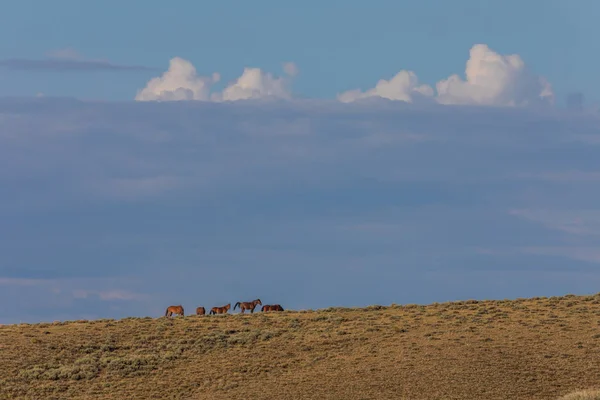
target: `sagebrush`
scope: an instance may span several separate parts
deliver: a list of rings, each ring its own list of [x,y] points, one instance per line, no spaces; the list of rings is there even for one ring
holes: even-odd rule
[[[594,368],[600,358],[600,296],[569,296],[560,297],[491,301],[467,301],[422,305],[373,306],[361,309],[335,308],[262,314],[142,318],[0,326],[0,399],[122,399],[126,398],[207,399],[313,399],[317,398],[370,399],[560,399],[597,399],[597,392],[570,393],[582,388],[592,388],[599,383],[598,369]]]

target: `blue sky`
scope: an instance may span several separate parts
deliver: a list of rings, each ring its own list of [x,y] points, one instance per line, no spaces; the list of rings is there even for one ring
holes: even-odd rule
[[[218,71],[223,78],[219,85],[238,78],[244,67],[257,67],[280,74],[282,62],[293,61],[301,71],[294,82],[294,92],[301,97],[333,98],[345,90],[372,87],[380,78],[388,79],[402,69],[415,70],[422,82],[432,84],[452,74],[463,74],[469,50],[475,43],[484,43],[501,54],[519,54],[530,68],[547,79],[555,89],[558,103],[562,103],[567,93],[582,91],[588,101],[599,102],[600,83],[595,66],[600,64],[597,38],[600,31],[593,17],[600,12],[600,5],[592,0],[569,2],[562,0],[503,1],[463,0],[457,2],[427,1],[374,1],[367,6],[360,1],[296,2],[265,1],[258,3],[241,1],[227,2],[180,2],[175,7],[156,0],[119,2],[109,0],[99,3],[74,1],[44,2],[24,0],[4,3],[0,24],[0,34],[7,39],[0,43],[0,59],[41,59],[49,52],[70,48],[91,59],[105,59],[117,64],[146,66],[166,70],[170,58],[177,56],[191,61],[202,75]],[[75,96],[81,98],[119,100],[132,99],[136,93],[155,72],[149,71],[70,73],[14,71],[0,70],[0,93],[7,95],[34,95],[39,92],[52,96]]]
[[[77,1],[43,2],[21,1],[4,4],[0,28],[0,61],[0,302],[20,305],[0,310],[0,323],[163,314],[166,305],[182,304],[189,310],[257,298],[292,309],[399,303],[423,303],[471,298],[504,298],[596,292],[600,286],[600,253],[596,245],[600,230],[600,168],[598,164],[600,133],[597,27],[591,17],[600,11],[597,2],[530,1],[392,2],[304,2],[216,3],[180,2],[177,7],[156,1],[85,3]],[[566,94],[583,93],[585,100],[572,109],[563,107]]]

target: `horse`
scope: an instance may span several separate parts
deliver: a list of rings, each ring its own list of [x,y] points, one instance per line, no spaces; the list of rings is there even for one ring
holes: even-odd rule
[[[203,307],[197,307],[196,310],[196,315],[205,315],[205,308]]]
[[[260,299],[256,299],[251,302],[237,302],[234,307],[234,311],[239,305],[241,313],[244,313],[246,309],[249,309],[252,314],[257,305],[262,305],[262,303]]]
[[[166,309],[165,316],[168,317],[173,316],[171,315],[177,314],[183,316],[184,316],[184,310],[182,306],[180,305],[176,306],[170,306]]]
[[[261,310],[261,311],[265,312],[270,311],[284,311],[283,307],[278,304],[274,304],[276,305],[264,305]]]
[[[229,304],[225,305],[227,306],[217,307],[213,307],[209,313],[210,314],[226,314],[230,308],[231,305]]]

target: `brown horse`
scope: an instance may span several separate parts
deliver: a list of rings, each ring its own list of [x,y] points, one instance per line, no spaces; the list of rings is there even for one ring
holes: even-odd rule
[[[244,313],[246,309],[249,309],[252,314],[257,305],[262,305],[262,303],[260,299],[256,299],[251,302],[237,302],[234,307],[234,311],[239,305],[241,313]]]
[[[196,315],[205,315],[205,308],[203,307],[197,307],[196,310]]]
[[[226,314],[230,308],[231,305],[229,304],[225,305],[227,306],[217,307],[213,307],[209,313],[210,314]]]
[[[169,306],[166,310],[165,316],[168,317],[173,316],[171,315],[177,314],[183,316],[184,316],[184,310],[182,306],[180,305],[176,306]]]
[[[270,311],[284,311],[283,307],[278,304],[274,304],[276,305],[264,305],[261,310],[261,311],[265,312]]]

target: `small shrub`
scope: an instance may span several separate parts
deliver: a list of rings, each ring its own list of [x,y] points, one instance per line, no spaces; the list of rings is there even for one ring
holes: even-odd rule
[[[263,341],[269,340],[270,339],[278,335],[277,333],[270,331],[265,331],[260,335],[260,339]]]
[[[255,331],[253,332],[245,332],[230,336],[227,340],[227,343],[231,345],[242,344],[249,344],[255,342],[261,334],[260,331]]]
[[[295,318],[291,320],[289,326],[292,329],[296,329],[300,328],[301,324],[300,325],[300,320],[296,318]]]
[[[351,309],[344,307],[329,307],[318,311],[323,312],[329,313],[334,312],[339,312],[350,311]]]
[[[371,305],[362,309],[362,311],[369,311],[382,310],[387,308],[386,306],[378,305]]]

